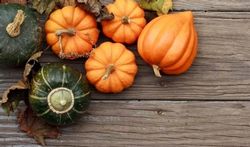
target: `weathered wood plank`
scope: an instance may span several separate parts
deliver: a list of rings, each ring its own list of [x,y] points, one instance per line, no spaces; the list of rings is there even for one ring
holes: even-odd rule
[[[245,11],[250,11],[250,1],[246,0],[173,0],[174,10],[187,10],[206,11],[240,11],[238,12]],[[113,1],[114,0],[100,0],[105,4],[107,4]]]
[[[94,101],[91,105],[87,116],[81,118],[77,124],[62,129],[63,135],[57,140],[48,140],[47,143],[52,146],[85,146],[102,147],[107,146],[111,147],[124,146],[149,146],[147,147],[157,146],[161,147],[172,146],[249,146],[250,142],[250,127],[249,123],[250,119],[250,102],[178,102],[156,101]],[[1,110],[0,115],[0,145],[18,145],[20,146],[29,144],[31,145],[35,143],[34,141],[18,130],[15,116],[11,115],[8,119]]]
[[[106,95],[98,93],[93,94],[93,99],[176,99],[206,99],[211,100],[215,99],[224,100],[232,99],[243,100],[250,100],[250,94],[249,90],[250,86],[250,59],[249,48],[250,44],[249,40],[250,36],[250,12],[195,12],[195,20],[199,36],[199,51],[198,56],[194,64],[188,73],[178,76],[165,76],[161,79],[155,78],[150,67],[143,62],[140,57],[138,57],[139,73],[136,79],[134,86],[121,94],[113,95]],[[12,69],[1,70],[0,77],[0,93],[8,86],[21,77],[21,69],[14,70]],[[52,51],[47,51],[41,60],[43,63],[50,62],[64,62],[72,65],[83,72],[83,58],[76,61],[61,61],[50,52]],[[130,48],[138,55],[136,52],[135,45],[133,45],[128,47]],[[102,38],[101,41],[107,40]]]

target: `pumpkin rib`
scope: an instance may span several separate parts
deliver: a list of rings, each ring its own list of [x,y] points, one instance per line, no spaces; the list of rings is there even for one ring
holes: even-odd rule
[[[136,73],[131,73],[128,71],[122,70],[121,67],[124,66],[135,65],[133,63],[129,63],[126,65],[121,65],[116,68],[116,70],[118,70],[129,75],[134,75]]]
[[[132,84],[132,82],[127,82],[125,81],[129,79],[128,77],[135,76],[133,75],[135,74],[132,75],[125,72],[119,70],[119,71],[116,72],[116,73],[119,78],[121,82],[122,84],[123,82],[124,88],[124,89],[130,87]],[[123,73],[123,77],[120,76],[121,73]],[[134,81],[134,77],[132,77],[132,81]],[[126,79],[126,80],[122,81],[121,79]],[[126,78],[124,78],[125,74],[127,77]],[[120,74],[117,73],[121,72],[120,73]]]
[[[146,34],[148,34],[148,33],[151,29],[151,27],[157,23],[160,19],[160,17],[157,18],[150,22],[150,24],[147,24],[149,25],[145,27],[143,32],[141,34],[138,41],[138,50],[140,55],[141,53],[141,56],[147,63],[152,64],[151,61],[151,60],[148,56],[144,56],[146,55],[144,48],[144,45],[146,40],[145,36],[146,38]],[[142,40],[144,41],[139,41]]]
[[[90,40],[87,40],[77,33],[76,35],[81,39],[83,39],[81,40],[92,46],[92,43],[91,45]],[[86,36],[88,37],[87,34]],[[84,35],[85,35],[85,34],[84,33]]]
[[[78,25],[83,21],[84,21],[87,16],[86,13],[84,16],[78,23],[74,24],[74,26],[76,29]]]
[[[105,73],[105,70],[101,69],[92,69],[87,73],[87,77],[91,77],[93,76],[90,74],[95,73],[99,73],[97,72],[103,73],[98,75],[101,75],[99,77],[95,79],[95,80],[94,82],[92,78],[92,80],[88,80],[92,83],[90,84],[96,85],[98,81],[100,81],[102,78],[103,74],[104,71]],[[89,79],[91,78],[87,78]]]
[[[74,11],[74,7],[73,6],[69,6],[67,7],[63,7],[61,11],[62,13],[63,18],[64,18],[68,25],[72,25],[73,23]]]
[[[120,76],[118,76],[120,75],[116,73],[118,72],[113,72],[114,75],[118,77],[117,79],[119,80],[123,87],[126,87],[126,84],[122,83],[124,82],[122,81]]]
[[[115,33],[120,27],[122,24],[121,23],[117,21],[117,22],[107,25],[104,25],[103,30],[103,31],[108,37],[112,37]],[[106,28],[110,28],[111,25],[116,25],[114,24],[119,24],[114,28],[111,29],[114,31],[110,31],[110,29],[106,31]]]
[[[123,42],[124,41],[124,37],[122,38],[123,40],[121,41],[116,41],[117,40],[116,38],[118,37],[116,37],[117,33],[121,33],[122,32],[118,32],[123,29],[120,27],[123,27],[123,25],[121,24],[118,29],[117,28],[112,36],[113,41],[114,40],[117,42]],[[124,34],[124,30],[122,33],[122,36]],[[117,35],[120,36],[120,34]]]
[[[112,14],[117,17],[122,17],[122,13],[119,11],[117,7],[113,7],[112,4],[110,4],[106,6],[108,8],[106,9],[113,10],[111,12],[115,11],[116,12]],[[119,14],[119,15],[118,16],[118,14]]]
[[[121,45],[122,46],[122,50],[120,52],[119,56],[116,57],[116,60],[113,61],[115,65],[116,66],[117,66],[116,63],[121,57],[124,53],[126,49],[125,49],[124,45]],[[118,45],[120,44],[116,43],[114,43],[116,44],[113,46]],[[118,48],[118,47],[117,46],[117,48]]]
[[[59,23],[59,22],[53,20],[53,19],[49,20],[51,21],[57,25],[61,26],[64,30],[66,28]],[[54,32],[55,32],[55,31],[54,30]]]
[[[165,70],[175,70],[179,68],[185,63],[186,63],[192,54],[195,42],[196,42],[195,39],[195,37],[193,37],[195,33],[193,27],[191,27],[191,31],[192,29],[191,33],[192,33],[189,41],[189,45],[188,45],[186,50],[185,52],[179,61],[172,65],[168,67],[164,67]]]
[[[131,22],[130,25],[132,23],[136,25],[140,28],[144,28],[143,27],[146,23],[146,20],[142,18],[134,18],[130,20],[132,21]],[[144,20],[143,25],[142,23],[136,22],[134,21],[136,20]],[[140,25],[142,24],[142,26]]]
[[[112,74],[114,75],[109,77],[110,79],[110,87],[112,92],[115,93],[121,92],[124,88],[123,89],[123,84],[119,79],[117,76],[113,76],[115,75],[114,71]]]
[[[77,25],[74,27],[78,30],[84,30],[90,28],[96,27],[97,25],[94,19],[91,15],[86,15],[81,22]]]
[[[125,2],[124,4],[120,6],[121,3],[125,1],[122,0],[119,0],[119,3],[114,3],[115,6],[120,13],[121,14],[125,14],[125,10],[126,4]]]
[[[195,57],[197,53],[197,34],[195,33],[196,34],[195,37],[196,38],[195,41],[195,46],[193,50],[191,55],[185,64],[183,64],[180,68],[173,70],[171,70],[169,71],[170,70],[164,71],[168,74],[179,74],[184,72],[188,70],[187,69],[192,65],[193,60]]]
[[[78,49],[81,49],[86,52],[88,52],[90,51],[85,48],[83,47],[82,46],[83,43],[82,42],[80,46],[79,42],[75,39],[77,39],[77,37],[82,41],[85,43],[87,42],[83,40],[78,36],[74,38],[75,42],[75,44],[76,44]],[[78,54],[80,54],[79,51],[78,52],[77,50]]]
[[[132,11],[135,11],[138,6],[138,5],[132,2],[133,1],[128,1],[132,4],[133,4],[133,8],[131,8],[130,12],[127,12],[126,15],[130,17],[131,18],[133,18],[129,16],[134,12]],[[130,6],[130,4],[126,4],[129,6]]]
[[[51,47],[52,46],[58,42],[59,41],[57,35],[56,37],[55,33],[48,33],[46,36],[46,37],[49,41],[48,40],[48,45],[49,43]]]
[[[130,15],[130,18],[134,19],[137,18],[141,18],[145,16],[145,14],[143,13],[141,13],[141,11],[144,11],[139,7],[140,6],[136,7]],[[139,11],[139,12],[135,12],[138,11]],[[138,14],[139,14],[139,15],[138,16]]]
[[[185,40],[186,38],[185,42],[183,41],[181,42],[184,42],[182,46],[182,50],[181,52],[177,52],[178,54],[178,58],[173,59],[175,60],[169,61],[169,59],[167,59],[167,56],[171,56],[169,55],[170,51],[175,52],[175,56],[173,57],[177,56],[176,54],[176,50],[172,49],[174,45],[178,45],[176,43],[177,40],[175,39],[173,43],[172,43],[164,57],[162,59],[159,65],[161,67],[168,67],[172,65],[181,58],[184,53],[185,49],[189,42],[188,43],[190,34],[190,29],[187,29],[189,33],[187,34],[189,34],[188,37],[184,37]],[[175,37],[181,37],[178,35],[183,35],[179,33],[182,33],[183,29],[187,28],[184,26],[186,25],[182,25],[182,26],[178,32]],[[163,65],[162,61],[163,63],[164,61],[167,62],[164,60],[168,60],[166,61],[171,63],[167,63],[167,65]],[[186,24],[188,24],[187,22]],[[179,46],[178,48],[180,48]]]
[[[49,20],[51,20],[58,24],[60,24],[63,28],[67,28],[67,23],[64,18],[62,14],[62,13],[61,9],[57,9],[59,10],[55,10],[50,16]],[[58,13],[58,15],[60,14],[60,16],[56,16],[53,15],[57,15],[56,14]],[[61,20],[63,22],[58,22],[58,20]],[[62,19],[59,19],[60,18]]]
[[[50,26],[46,28],[49,28],[45,30],[47,34],[48,33],[55,33],[55,28],[60,29],[64,29],[64,27],[54,21],[50,20],[48,20],[45,25],[47,25],[44,27],[48,26]],[[54,27],[51,27],[52,26]]]
[[[77,7],[75,7],[73,15],[72,19],[73,18],[72,24],[75,26],[79,24],[84,18],[86,16],[84,12],[84,11],[79,10],[79,8]],[[79,15],[79,13],[81,14],[83,15]],[[77,19],[78,21],[79,22],[76,21]]]
[[[152,42],[157,42],[159,43],[157,44],[162,46],[153,45],[152,48],[150,46],[150,50],[151,48],[152,49],[151,58],[151,64],[158,65],[159,65],[166,55],[169,50],[172,46],[172,45],[174,45],[169,42],[165,41],[165,36],[161,36],[163,35],[160,33],[165,31],[165,26],[163,25],[161,25],[157,28],[159,28],[158,34],[155,36],[150,38],[154,38],[151,40],[155,40]],[[161,52],[158,50],[164,50],[164,54],[163,51],[160,53],[163,53],[159,55],[158,52]],[[163,43],[164,41],[164,45],[161,45],[161,43]],[[147,49],[149,49],[149,48],[148,46]],[[170,25],[169,23],[170,27],[172,24]],[[178,36],[178,34],[175,35]],[[154,63],[152,62],[153,60],[154,62]],[[169,36],[168,38],[170,38]]]

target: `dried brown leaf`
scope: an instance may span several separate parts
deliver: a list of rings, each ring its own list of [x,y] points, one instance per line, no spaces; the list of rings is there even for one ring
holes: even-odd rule
[[[42,56],[43,52],[44,51],[40,51],[36,53],[32,56],[30,58],[27,62],[25,66],[25,68],[23,73],[23,77],[24,83],[25,81],[28,86],[33,76],[41,67],[40,63],[39,62],[39,58]]]
[[[13,85],[5,91],[4,92],[2,98],[2,100],[0,102],[2,106],[2,107],[6,112],[8,115],[16,109],[18,105],[21,100],[25,100],[28,96],[28,87],[24,81],[21,80],[17,83]]]
[[[19,129],[27,133],[27,135],[34,138],[39,144],[44,145],[45,145],[45,138],[57,138],[59,135],[59,129],[56,127],[48,124],[43,120],[35,115],[30,107],[26,107],[26,109],[20,110],[18,116]]]
[[[110,20],[114,19],[114,15],[113,14],[108,12],[107,8],[98,0],[77,0],[79,6],[82,7],[82,8],[96,16],[97,22],[101,22],[103,20]]]
[[[0,3],[16,3],[25,5],[27,2],[27,0],[0,0]]]

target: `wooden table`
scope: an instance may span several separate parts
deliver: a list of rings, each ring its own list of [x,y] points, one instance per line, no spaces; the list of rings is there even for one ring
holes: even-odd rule
[[[165,76],[161,79],[155,78],[150,67],[148,66],[138,57],[139,73],[133,87],[120,94],[113,95],[101,94],[94,91],[92,95],[93,99],[87,115],[81,118],[77,124],[62,129],[63,135],[58,139],[50,139],[46,141],[49,146],[91,146],[95,147],[140,146],[156,147],[178,146],[250,146],[250,0],[174,0],[174,11],[193,10],[195,17],[195,22],[199,36],[199,49],[198,56],[193,66],[187,73],[180,76]],[[18,129],[15,114],[8,117],[0,110],[0,146],[6,145],[32,146],[36,146],[36,142]],[[0,69],[0,93],[10,85],[14,83],[21,78],[22,69]],[[71,61],[64,61],[60,60],[53,55],[51,51],[47,51],[41,60],[43,63],[52,62],[63,62],[72,65],[83,72],[83,60]],[[136,45],[128,46],[137,54],[135,48]]]

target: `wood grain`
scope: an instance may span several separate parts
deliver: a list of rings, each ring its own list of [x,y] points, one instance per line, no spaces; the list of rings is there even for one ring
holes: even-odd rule
[[[174,10],[186,10],[205,11],[237,11],[239,12],[250,11],[250,1],[246,0],[173,0]],[[100,0],[105,4],[107,4],[113,1],[114,0]]]
[[[174,146],[243,146],[248,147],[250,143],[250,127],[249,123],[250,119],[250,102],[189,102],[185,101],[181,102],[177,102],[141,101],[93,101],[87,115],[81,118],[77,124],[63,128],[62,133],[64,134],[57,140],[48,140],[47,142],[49,146],[78,146],[101,147],[134,146],[140,147],[138,146],[150,147],[155,146],[159,147]],[[23,133],[18,131],[16,123],[16,119],[13,115],[9,117],[5,116],[1,110],[0,115],[0,144],[26,146],[35,144],[34,140],[28,137]]]

